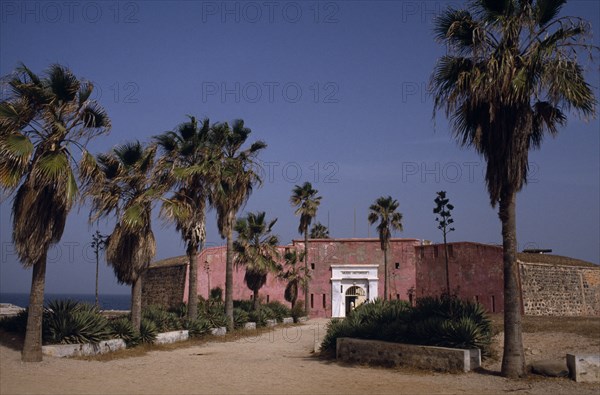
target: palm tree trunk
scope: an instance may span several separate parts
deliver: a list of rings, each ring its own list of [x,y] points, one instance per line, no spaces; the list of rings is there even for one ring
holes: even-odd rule
[[[99,274],[99,259],[98,252],[96,249],[96,269],[95,288],[95,304],[96,308],[99,308],[98,286]]]
[[[258,311],[259,307],[259,289],[254,289],[253,292],[253,307],[252,307],[254,311]]]
[[[42,326],[43,310],[46,266],[46,252],[41,256],[39,261],[35,263],[33,267],[32,280],[29,303],[27,325],[23,349],[21,358],[23,362],[42,362]]]
[[[525,364],[522,337],[521,291],[519,285],[519,268],[516,259],[516,193],[513,189],[502,194],[499,206],[499,216],[502,223],[503,249],[504,275],[504,348],[501,371],[503,376],[512,378],[523,377],[525,373]]]
[[[446,283],[446,293],[449,297],[450,293],[449,270],[448,251],[446,235],[444,232],[444,245],[445,263]]]
[[[308,227],[305,227],[304,232],[304,237],[305,241],[304,246],[304,254],[305,280],[304,293],[305,295],[305,312],[308,317],[310,314],[309,288],[308,265]]]
[[[388,264],[387,247],[383,249],[384,257],[384,300],[388,301]]]
[[[194,246],[190,246],[188,250],[189,266],[189,278],[188,307],[188,320],[193,320],[198,318],[198,295],[197,291],[198,275],[197,248]]]
[[[131,315],[132,324],[135,330],[140,331],[141,323],[142,286],[142,278],[140,274],[133,284],[132,287]]]
[[[227,317],[228,329],[229,331],[233,330],[234,325],[233,316],[233,237],[232,232],[233,224],[233,220],[229,221],[228,219],[227,239],[226,260],[225,299],[225,312]]]

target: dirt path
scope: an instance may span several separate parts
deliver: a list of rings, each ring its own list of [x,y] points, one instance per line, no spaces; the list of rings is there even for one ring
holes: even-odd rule
[[[600,394],[600,385],[576,383],[566,379],[533,379],[512,381],[490,374],[473,373],[456,375],[342,365],[317,359],[312,354],[315,344],[325,333],[326,320],[312,320],[304,326],[277,329],[261,335],[230,342],[211,342],[200,345],[166,351],[154,351],[144,356],[100,362],[46,357],[41,364],[21,364],[19,352],[0,345],[0,394],[229,394],[340,394],[457,393],[482,394],[486,393],[569,394]]]

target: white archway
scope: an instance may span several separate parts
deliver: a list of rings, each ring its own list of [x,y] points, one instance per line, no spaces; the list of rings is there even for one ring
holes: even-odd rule
[[[368,300],[373,300],[377,298],[378,292],[378,265],[331,265],[332,273],[332,317],[345,317],[347,311],[358,306],[357,302],[363,303]],[[353,302],[353,306],[348,305]]]

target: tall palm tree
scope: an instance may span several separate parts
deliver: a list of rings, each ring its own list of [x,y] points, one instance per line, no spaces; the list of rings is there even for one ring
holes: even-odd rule
[[[313,225],[313,226],[310,231],[310,238],[313,239],[328,239],[330,238],[329,233],[329,229],[324,225],[319,222],[318,222]]]
[[[304,286],[307,276],[303,269],[301,271],[297,266],[298,260],[303,260],[303,252],[299,253],[295,250],[293,251],[288,251],[284,254],[285,266],[286,270],[280,273],[279,277],[287,281],[286,287],[284,291],[284,296],[285,300],[291,303],[291,307],[294,308],[298,297],[298,291],[300,286]]]
[[[519,377],[525,375],[525,369],[521,330],[521,299],[516,258],[516,194],[527,181],[529,149],[539,148],[545,135],[557,135],[559,125],[566,123],[565,110],[573,109],[587,118],[595,113],[596,100],[577,60],[577,51],[593,51],[587,40],[590,29],[589,24],[579,18],[557,17],[565,0],[503,1],[480,0],[474,2],[465,10],[448,9],[436,22],[437,39],[447,46],[448,53],[439,59],[432,76],[434,111],[444,109],[451,122],[453,135],[461,145],[472,147],[487,160],[486,182],[492,206],[499,205],[499,216],[502,226],[504,273],[504,321],[505,335],[502,374],[509,377]]]
[[[116,215],[116,224],[114,230],[108,237],[106,248],[107,263],[112,266],[118,281],[132,286],[131,318],[134,328],[140,330],[141,314],[142,275],[156,254],[156,243],[151,227],[152,204],[164,193],[164,183],[155,176],[154,169],[154,160],[157,149],[156,145],[144,146],[138,142],[131,142],[115,147],[110,153],[97,155],[97,160],[86,164],[85,171],[86,181],[85,188],[85,196],[90,198],[92,204],[90,216],[91,222],[112,215]]]
[[[21,64],[12,75],[2,77],[8,80],[9,93],[0,103],[0,185],[4,194],[11,195],[15,192],[12,209],[13,227],[12,239],[22,265],[27,268],[33,267],[26,334],[22,354],[22,361],[36,362],[42,360],[42,320],[47,252],[49,248],[59,242],[63,233],[67,216],[78,196],[78,184],[75,176],[76,168],[74,148],[82,151],[84,162],[90,156],[85,147],[89,140],[110,130],[110,121],[103,108],[90,98],[93,91],[93,84],[77,78],[68,68],[56,64],[51,66],[41,78],[25,66]]]
[[[182,238],[187,245],[186,252],[189,262],[189,276],[188,319],[196,319],[198,312],[198,296],[197,292],[198,266],[197,257],[201,250],[206,237],[205,226],[205,216],[206,204],[210,188],[210,174],[212,159],[214,155],[208,142],[210,128],[208,118],[200,126],[195,117],[190,117],[189,121],[178,126],[175,131],[170,131],[154,138],[163,152],[158,166],[175,189],[171,197],[162,200],[161,216],[174,223]]]
[[[271,221],[267,223],[265,219],[265,212],[260,212],[254,213],[250,212],[243,218],[238,219],[235,225],[234,230],[238,233],[237,240],[234,242],[233,247],[236,254],[234,261],[235,266],[245,266],[245,275],[244,280],[249,289],[253,291],[253,309],[258,311],[259,305],[259,291],[266,282],[268,273],[278,273],[282,268],[277,262],[279,255],[277,248],[279,241],[277,236],[271,233],[277,219]]]
[[[255,185],[262,182],[255,170],[256,165],[255,161],[257,156],[267,145],[261,141],[254,142],[249,148],[241,150],[251,132],[249,128],[245,128],[243,120],[235,120],[231,128],[227,123],[220,123],[212,126],[210,135],[211,143],[219,152],[214,168],[216,176],[209,198],[210,203],[217,210],[217,223],[221,236],[227,240],[226,258],[225,307],[229,329],[233,329],[233,230],[236,214],[247,201],[252,192]]]
[[[292,206],[297,207],[295,215],[300,216],[300,221],[298,229],[299,233],[304,235],[304,269],[305,273],[309,273],[308,270],[308,230],[312,220],[316,215],[318,208],[320,204],[321,196],[317,196],[319,190],[313,189],[313,188],[310,182],[305,182],[302,186],[296,185],[293,190],[290,199]],[[304,284],[305,306],[306,315],[308,315],[310,311],[309,294],[309,282],[307,278]]]
[[[402,214],[396,211],[399,206],[398,201],[389,196],[378,198],[374,204],[370,206],[369,211],[368,220],[371,225],[379,221],[377,228],[382,249],[384,256],[384,300],[388,300],[389,281],[388,268],[388,256],[389,242],[393,231],[403,231],[402,220]]]

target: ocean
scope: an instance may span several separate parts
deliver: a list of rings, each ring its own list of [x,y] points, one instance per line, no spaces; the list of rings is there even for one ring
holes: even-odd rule
[[[130,310],[131,295],[127,294],[117,294],[107,295],[99,294],[99,300],[100,308],[104,310]],[[94,304],[95,302],[95,294],[69,294],[47,293],[45,296],[45,303],[58,299],[69,299]],[[8,303],[22,307],[27,307],[29,303],[29,294],[25,293],[0,293],[0,303]]]

